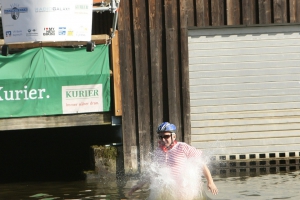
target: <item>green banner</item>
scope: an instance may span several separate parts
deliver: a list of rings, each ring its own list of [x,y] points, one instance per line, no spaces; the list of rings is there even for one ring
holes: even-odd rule
[[[109,58],[108,45],[98,45],[93,52],[87,52],[85,48],[54,48],[46,47],[33,49],[7,56],[0,56],[0,118],[31,116],[53,115],[79,113],[100,112],[110,111],[110,81]]]

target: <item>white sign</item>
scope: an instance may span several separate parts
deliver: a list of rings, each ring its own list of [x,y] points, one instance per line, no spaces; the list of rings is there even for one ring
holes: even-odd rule
[[[62,104],[63,114],[78,113],[96,112],[100,112],[103,111],[103,101],[102,88],[102,84],[96,84],[92,85],[87,85],[67,86],[63,86],[62,89]]]
[[[4,40],[6,44],[10,43],[44,41],[91,41],[92,15],[93,0],[1,0],[1,11],[3,28]]]

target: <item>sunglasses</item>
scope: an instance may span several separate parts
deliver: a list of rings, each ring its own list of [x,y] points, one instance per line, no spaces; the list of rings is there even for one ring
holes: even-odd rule
[[[170,135],[166,135],[162,136],[158,136],[159,139],[168,139],[172,136]]]

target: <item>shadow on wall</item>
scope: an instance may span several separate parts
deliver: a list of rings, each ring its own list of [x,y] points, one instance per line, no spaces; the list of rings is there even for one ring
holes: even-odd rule
[[[113,143],[121,143],[122,141],[121,126],[103,126],[70,127],[66,128],[36,129],[26,130],[4,131],[0,132],[0,182],[27,181],[46,180],[50,181],[71,180],[80,180],[86,178],[82,171],[89,170],[93,170],[95,166],[94,165],[91,150],[91,145],[103,145]]]

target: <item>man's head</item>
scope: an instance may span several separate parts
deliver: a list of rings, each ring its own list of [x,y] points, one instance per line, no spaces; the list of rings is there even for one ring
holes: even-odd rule
[[[161,143],[162,143],[167,147],[171,145],[175,140],[176,139],[176,135],[175,130],[176,132],[176,127],[175,125],[168,122],[164,122],[158,126],[157,131],[158,137]]]

